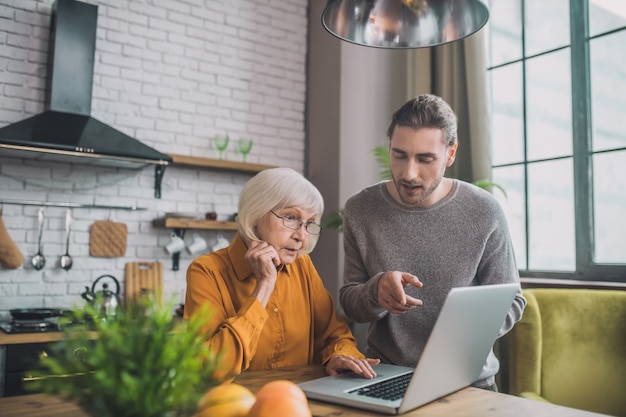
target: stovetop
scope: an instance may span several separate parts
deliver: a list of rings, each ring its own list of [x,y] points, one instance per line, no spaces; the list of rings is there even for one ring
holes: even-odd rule
[[[55,320],[14,320],[10,321],[0,322],[0,329],[9,334],[22,333],[31,333],[54,332],[62,331],[59,325]]]

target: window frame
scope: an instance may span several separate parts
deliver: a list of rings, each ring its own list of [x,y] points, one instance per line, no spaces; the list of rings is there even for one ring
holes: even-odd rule
[[[543,278],[563,280],[609,282],[626,282],[626,264],[610,264],[593,262],[594,239],[593,184],[593,172],[592,159],[594,154],[605,152],[618,152],[626,147],[594,152],[592,146],[592,125],[590,55],[589,45],[591,40],[618,32],[626,31],[626,26],[589,36],[589,19],[588,0],[570,0],[570,44],[539,53],[487,67],[488,73],[492,70],[521,62],[522,68],[524,158],[522,162],[493,165],[491,169],[512,166],[522,166],[524,171],[526,268],[518,270],[522,278]],[[575,271],[556,271],[532,270],[528,268],[530,252],[529,243],[529,204],[528,173],[530,164],[538,161],[528,159],[527,149],[528,139],[527,124],[527,60],[563,50],[570,48],[572,109],[572,135],[573,147],[572,151],[574,183],[575,247]],[[526,0],[521,0],[522,52],[526,52],[525,37],[526,25],[524,21]],[[545,158],[545,160],[557,160],[563,157]]]

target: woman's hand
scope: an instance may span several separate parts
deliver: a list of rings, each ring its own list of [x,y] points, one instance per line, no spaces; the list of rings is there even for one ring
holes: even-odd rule
[[[370,359],[372,358],[359,359],[349,356],[338,355],[330,358],[326,365],[326,372],[330,375],[335,375],[342,372],[351,371],[368,379],[374,378],[377,374],[372,367],[372,365],[376,365],[380,363],[380,359]]]
[[[277,268],[280,264],[280,259],[277,251],[272,246],[265,242],[259,241],[251,241],[245,256],[246,261],[251,265],[253,273],[257,280],[257,285],[251,296],[258,298],[263,306],[266,306],[271,294],[274,289],[277,276]]]
[[[280,264],[280,260],[279,255],[275,248],[263,241],[251,241],[244,258],[250,263],[254,274],[258,280],[273,279],[275,280],[277,273],[277,268]]]

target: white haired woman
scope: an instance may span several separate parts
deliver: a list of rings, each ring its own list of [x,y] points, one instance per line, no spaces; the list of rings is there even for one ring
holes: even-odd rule
[[[323,210],[323,199],[316,187],[300,174],[290,168],[274,168],[262,171],[249,180],[240,193],[237,220],[238,232],[228,247],[199,257],[192,262],[187,271],[187,288],[184,313],[187,318],[203,305],[207,304],[212,314],[207,342],[213,352],[221,354],[220,373],[233,376],[244,370],[258,370],[320,363],[330,375],[349,370],[370,379],[376,375],[372,367],[380,361],[366,358],[359,350],[348,326],[337,318],[333,301],[308,255],[316,245],[321,230],[320,221]]]

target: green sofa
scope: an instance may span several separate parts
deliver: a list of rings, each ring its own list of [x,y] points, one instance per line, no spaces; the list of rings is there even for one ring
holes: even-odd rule
[[[626,417],[626,291],[612,290],[535,288],[522,290],[528,302],[523,317],[505,338],[507,357],[508,392],[515,395],[609,415]]]

